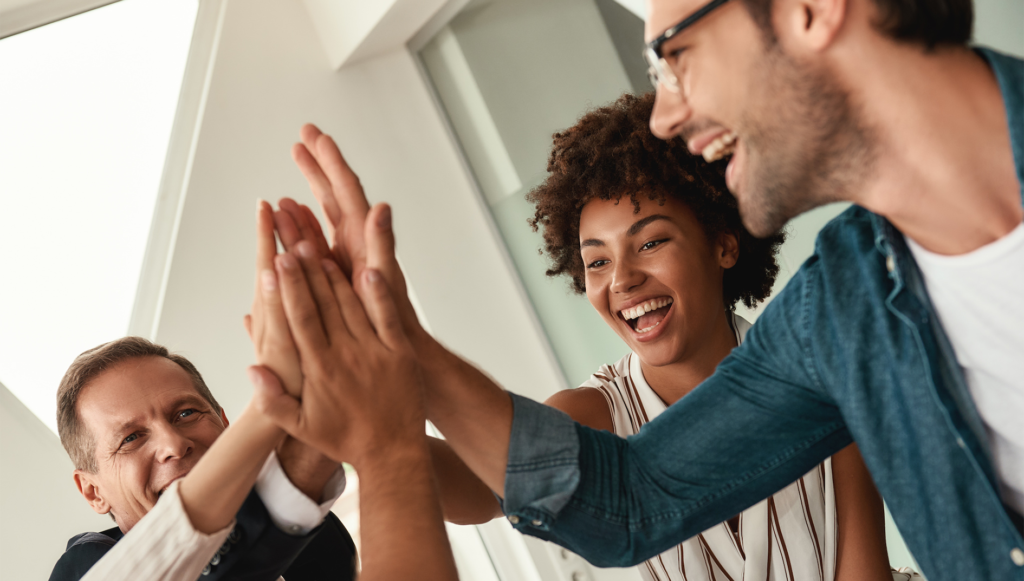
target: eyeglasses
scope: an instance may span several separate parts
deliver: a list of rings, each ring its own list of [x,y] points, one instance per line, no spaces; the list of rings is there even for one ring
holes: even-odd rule
[[[667,61],[663,57],[661,53],[661,47],[669,40],[691,26],[712,11],[727,2],[729,0],[712,0],[692,14],[677,24],[671,27],[658,37],[648,43],[643,54],[649,66],[647,73],[652,85],[657,89],[659,84],[671,91],[678,93],[680,90],[678,78]]]

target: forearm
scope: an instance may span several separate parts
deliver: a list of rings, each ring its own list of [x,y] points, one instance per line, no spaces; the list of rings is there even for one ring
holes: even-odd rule
[[[475,367],[449,351],[424,332],[414,342],[417,358],[422,368],[425,385],[426,409],[428,417],[444,435],[448,444],[474,473],[494,492],[503,495],[513,410],[511,401],[506,391]]]
[[[442,512],[446,521],[461,525],[480,524],[501,516],[500,506],[490,490],[469,468],[448,445],[446,441],[428,437],[427,441],[430,449],[432,462],[438,485]]]
[[[252,488],[266,458],[282,439],[284,431],[250,406],[217,440],[180,484],[180,496],[186,513],[197,531],[208,534],[223,528],[231,522]]]
[[[392,453],[379,455],[356,467],[360,480],[360,509],[362,528],[362,581],[375,581],[397,579],[422,579],[426,581],[455,581],[458,577],[444,526],[429,451],[424,441],[413,446],[396,450]]]

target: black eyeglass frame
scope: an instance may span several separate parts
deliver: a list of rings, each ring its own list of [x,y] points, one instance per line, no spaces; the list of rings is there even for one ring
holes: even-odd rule
[[[712,0],[704,5],[695,12],[667,30],[658,37],[647,43],[645,51],[645,54],[649,52],[658,58],[662,58],[661,49],[663,44],[695,23],[712,11],[730,0]]]

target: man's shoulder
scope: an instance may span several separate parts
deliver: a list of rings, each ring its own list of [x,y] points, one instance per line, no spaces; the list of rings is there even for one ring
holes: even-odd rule
[[[90,532],[78,534],[69,539],[65,552],[57,562],[50,576],[50,581],[70,581],[79,579],[109,551],[123,535],[119,529],[116,527],[102,532]]]

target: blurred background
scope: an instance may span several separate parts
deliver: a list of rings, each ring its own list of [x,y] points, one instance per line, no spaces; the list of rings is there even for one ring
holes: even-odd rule
[[[55,434],[55,386],[74,357],[86,349],[129,333],[151,338],[194,361],[231,418],[239,413],[251,394],[243,369],[254,361],[242,323],[252,294],[255,200],[289,196],[316,206],[288,153],[302,123],[313,122],[334,136],[373,200],[392,203],[401,259],[420,315],[434,334],[509,389],[537,399],[582,382],[600,365],[621,358],[627,348],[565,281],[545,278],[540,236],[525,223],[532,209],[522,196],[544,178],[552,132],[569,127],[588,108],[604,105],[624,93],[650,91],[642,58],[644,0],[0,0],[0,409],[0,558],[6,579],[45,579],[72,534],[111,527],[109,518],[94,514],[74,489],[71,465]],[[501,519],[480,527],[448,526],[462,578],[487,581],[638,580],[634,570],[600,570],[558,547],[517,534]],[[976,0],[975,42],[1024,57],[1024,4],[1019,0]],[[812,252],[815,233],[844,206],[817,209],[791,222],[776,291]],[[358,533],[355,474],[335,509],[354,533]],[[914,564],[890,518],[886,535],[893,567]],[[759,313],[741,310],[752,321]]]

